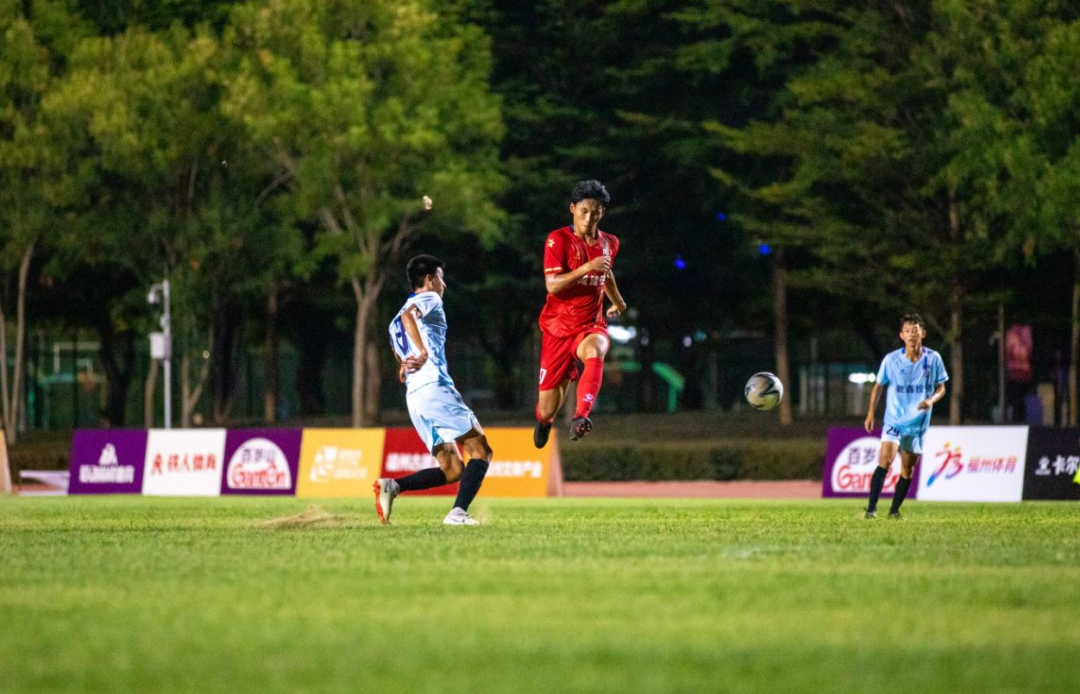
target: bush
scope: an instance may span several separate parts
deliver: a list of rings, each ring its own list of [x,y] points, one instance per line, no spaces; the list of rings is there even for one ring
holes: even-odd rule
[[[69,466],[71,447],[71,433],[53,434],[41,434],[36,432],[19,439],[18,445],[7,447],[13,483],[18,484],[21,470],[67,470]]]
[[[563,446],[560,451],[565,481],[619,481],[738,480],[766,480],[821,479],[824,461],[823,444],[817,440],[774,440],[766,441],[738,439],[727,441],[643,444],[592,444],[588,446]]]

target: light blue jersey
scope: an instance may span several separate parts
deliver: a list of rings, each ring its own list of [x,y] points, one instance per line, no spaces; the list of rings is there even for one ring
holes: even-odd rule
[[[419,354],[419,347],[413,344],[405,330],[401,317],[404,312],[415,306],[421,315],[416,324],[429,357],[421,368],[406,375],[406,390],[407,394],[434,383],[455,387],[448,371],[445,349],[446,341],[447,325],[442,298],[435,291],[426,291],[411,295],[390,325],[389,330],[391,345],[396,354],[402,359]]]
[[[892,436],[921,436],[930,426],[931,410],[917,410],[918,404],[932,395],[938,385],[947,381],[948,377],[941,356],[935,351],[923,346],[921,357],[913,363],[908,359],[903,348],[890,353],[883,359],[877,375],[877,383],[888,388],[884,421],[884,434]]]

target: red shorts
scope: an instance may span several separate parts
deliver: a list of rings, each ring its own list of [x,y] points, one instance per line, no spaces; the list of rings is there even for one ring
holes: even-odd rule
[[[607,336],[607,328],[600,326],[588,328],[577,334],[566,337],[554,337],[542,331],[542,337],[539,378],[539,390],[543,391],[556,389],[566,381],[576,381],[580,376],[576,352],[583,339],[592,334]]]

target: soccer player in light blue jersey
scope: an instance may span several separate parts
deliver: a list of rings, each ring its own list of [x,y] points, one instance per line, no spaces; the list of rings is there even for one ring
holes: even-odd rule
[[[447,525],[478,525],[467,511],[480,488],[492,457],[492,450],[475,415],[465,404],[448,372],[445,352],[447,325],[442,298],[445,291],[444,263],[433,255],[419,255],[409,261],[406,272],[413,293],[391,323],[389,329],[391,345],[399,364],[399,380],[405,384],[407,405],[414,427],[439,464],[439,468],[427,468],[400,479],[380,478],[374,485],[377,513],[382,524],[388,524],[394,499],[401,493],[431,488],[460,481],[459,491],[453,507],[444,520]],[[470,457],[468,465],[464,465],[458,443]]]
[[[875,424],[875,410],[882,389],[888,388],[879,464],[871,479],[869,501],[864,514],[867,519],[876,518],[876,508],[889,468],[899,449],[901,461],[901,476],[897,482],[889,517],[899,519],[901,506],[909,489],[914,468],[921,458],[923,436],[929,427],[933,405],[944,397],[947,374],[940,354],[923,345],[926,334],[924,322],[918,314],[911,313],[903,317],[899,336],[905,347],[888,354],[882,361],[871,393],[868,411],[864,425],[868,433],[873,431]]]

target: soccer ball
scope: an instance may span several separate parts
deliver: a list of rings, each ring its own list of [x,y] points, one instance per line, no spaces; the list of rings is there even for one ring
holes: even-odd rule
[[[770,410],[776,407],[782,399],[784,390],[783,384],[777,376],[768,372],[759,372],[750,377],[745,387],[744,392],[747,401],[755,409],[763,411]]]

